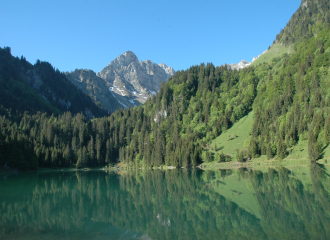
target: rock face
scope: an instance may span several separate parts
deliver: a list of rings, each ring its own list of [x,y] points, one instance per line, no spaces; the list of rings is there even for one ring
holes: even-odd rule
[[[250,65],[251,63],[252,62],[248,62],[244,60],[243,60],[239,63],[229,64],[228,66],[229,68],[238,70],[246,67]]]
[[[116,111],[119,107],[124,108],[128,107],[126,105],[132,104],[125,99],[120,96],[114,96],[109,90],[109,85],[102,79],[96,76],[95,72],[91,70],[80,69],[80,70],[77,69],[73,72],[65,74],[67,78],[70,82],[87,95],[96,103],[99,104],[110,113]],[[140,105],[137,101],[134,105]]]
[[[149,60],[139,61],[135,54],[131,51],[127,51],[108,64],[108,66],[98,73],[97,72],[97,76],[103,79],[111,85],[111,89],[113,92],[123,96],[127,96],[139,101],[139,102],[143,103],[159,89],[162,81],[167,81],[169,77],[173,76],[175,72],[172,68],[162,63],[158,65]]]
[[[73,72],[66,74],[67,79],[86,94],[91,97],[94,102],[101,105],[110,112],[116,111],[119,107],[124,108],[137,106],[143,103],[159,89],[162,81],[167,81],[169,77],[174,75],[175,71],[170,67],[162,63],[158,65],[149,60],[143,61],[139,61],[135,54],[131,51],[127,51],[108,64],[109,65],[97,74],[91,70],[77,69]]]
[[[258,55],[258,57],[253,57],[252,62],[248,62],[244,60],[243,60],[239,63],[235,63],[227,65],[228,67],[229,68],[238,70],[244,68],[248,66],[262,55],[268,51],[269,50],[265,50],[264,52]]]

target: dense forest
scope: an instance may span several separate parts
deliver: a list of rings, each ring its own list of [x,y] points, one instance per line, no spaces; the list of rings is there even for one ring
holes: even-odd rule
[[[285,45],[288,45],[308,39],[314,36],[314,34],[318,31],[317,29],[330,22],[330,5],[329,1],[323,0],[302,0],[301,5],[291,18],[284,29],[281,30],[274,41],[275,42],[279,42]]]
[[[106,116],[108,112],[95,105],[91,99],[80,91],[67,80],[65,74],[54,68],[50,63],[37,60],[34,65],[30,64],[22,55],[20,58],[11,56],[11,49],[8,47],[0,48],[0,104],[6,109],[10,109],[14,115],[20,116],[26,111],[33,115],[39,111],[57,115],[69,111],[73,114],[84,113],[89,118]]]
[[[87,166],[101,166],[121,162],[133,167],[173,166],[178,167],[196,166],[204,161],[231,161],[234,157],[223,154],[212,154],[209,144],[211,140],[223,133],[240,119],[252,111],[254,116],[248,145],[239,150],[235,157],[237,161],[244,161],[264,155],[269,159],[275,158],[282,159],[286,157],[290,148],[296,145],[299,140],[308,140],[308,151],[310,160],[315,161],[322,156],[322,150],[330,143],[330,35],[329,2],[325,0],[303,2],[286,27],[276,38],[277,43],[285,45],[291,44],[293,52],[273,59],[269,62],[246,68],[238,71],[229,69],[226,65],[217,67],[210,63],[193,66],[186,70],[178,71],[167,83],[163,83],[155,96],[150,99],[142,106],[118,110],[111,115],[98,118],[88,119],[80,107],[67,112],[57,104],[53,110],[41,105],[37,112],[29,107],[40,100],[21,101],[13,107],[17,90],[11,90],[10,78],[6,74],[10,70],[1,67],[0,81],[5,87],[0,90],[14,99],[8,102],[1,94],[0,143],[0,166],[6,164],[10,167],[22,169],[35,169],[39,166],[69,166],[74,164],[78,167]],[[37,62],[36,66],[45,66],[60,79],[62,73],[50,67],[50,64]],[[19,59],[10,57],[10,61],[16,61],[19,66],[26,62],[23,57]],[[8,49],[2,49],[2,57],[8,55]],[[22,89],[25,83],[23,79],[17,89]],[[16,95],[24,97],[25,91]],[[83,108],[87,105],[78,100]],[[71,103],[78,101],[72,98]],[[21,111],[19,115],[14,111]]]

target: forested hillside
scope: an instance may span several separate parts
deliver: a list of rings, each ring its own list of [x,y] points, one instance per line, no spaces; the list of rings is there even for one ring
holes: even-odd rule
[[[302,0],[301,6],[298,9],[293,15],[290,20],[287,24],[285,28],[276,36],[276,42],[278,42],[285,45],[289,45],[294,43],[303,41],[315,36],[319,30],[323,28],[324,24],[328,24],[330,21],[330,2],[326,0]]]
[[[308,140],[309,159],[314,162],[322,156],[322,150],[330,143],[330,34],[328,11],[323,10],[330,5],[326,0],[302,2],[302,4],[285,29],[277,36],[278,44],[290,44],[294,52],[274,58],[269,62],[239,70],[231,70],[227,66],[215,67],[210,63],[193,66],[184,71],[178,71],[167,83],[163,83],[158,93],[142,106],[117,111],[110,116],[87,121],[83,115],[68,113],[56,116],[38,113],[33,115],[25,114],[20,122],[7,117],[0,118],[0,144],[1,164],[8,163],[11,167],[32,168],[39,166],[67,166],[74,163],[78,166],[100,166],[111,163],[122,162],[131,167],[149,167],[165,165],[179,167],[195,166],[205,161],[244,161],[266,155],[268,159],[282,159],[286,157],[291,147],[295,146],[300,140]],[[210,141],[228,130],[236,122],[253,111],[253,125],[246,129],[250,136],[246,144],[238,149],[236,156],[223,154],[220,149],[210,149]],[[306,23],[307,32],[302,30],[288,42],[286,33],[294,21],[305,22],[306,16],[311,16]],[[28,160],[24,151],[30,151]],[[18,154],[20,158],[12,157]]]
[[[50,63],[37,60],[37,62],[33,65],[26,61],[24,57],[19,58],[11,56],[11,51],[10,47],[0,48],[0,105],[7,109],[11,109],[12,113],[19,115],[27,111],[31,114],[35,114],[39,111],[57,115],[69,111],[73,114],[80,113],[84,113],[86,117],[92,118],[93,116],[98,117],[105,116],[107,112],[94,104],[89,97],[84,94],[69,82],[63,73],[53,67]]]

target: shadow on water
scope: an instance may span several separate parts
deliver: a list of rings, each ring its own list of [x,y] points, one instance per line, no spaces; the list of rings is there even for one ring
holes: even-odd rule
[[[291,171],[285,168],[269,169],[265,172],[245,169],[213,171],[183,170],[130,172],[122,173],[91,172],[37,173],[10,175],[0,179],[0,239],[27,239],[36,237],[82,239],[329,239],[330,214],[329,175],[324,167],[314,164],[308,170],[310,174],[309,184],[305,184],[303,179],[296,178]],[[251,191],[261,215],[256,217],[246,206],[244,197],[245,191]],[[236,186],[252,186],[241,191],[235,190]],[[219,187],[224,190],[216,191]]]

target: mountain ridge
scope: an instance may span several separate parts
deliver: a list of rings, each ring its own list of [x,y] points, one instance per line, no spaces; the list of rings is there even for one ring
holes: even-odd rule
[[[113,60],[104,68],[100,72],[96,73],[92,70],[78,69],[70,73],[66,73],[67,79],[86,94],[92,98],[94,102],[98,103],[110,112],[113,112],[120,108],[124,108],[138,106],[143,103],[149,98],[157,92],[162,81],[167,81],[169,77],[173,76],[175,72],[172,68],[163,63],[159,64],[153,63],[151,60],[139,61],[136,55],[131,51],[126,51]]]
[[[11,49],[8,47],[0,48],[0,105],[15,112],[21,114],[27,111],[33,114],[39,111],[57,115],[70,110],[73,114],[84,113],[85,117],[89,119],[95,117],[101,117],[106,115],[105,111],[94,104],[88,97],[75,87],[68,81],[63,73],[53,67],[50,63],[39,60],[33,65],[27,61],[24,57],[19,58],[11,56]]]
[[[134,94],[139,101],[143,102],[150,97],[160,88],[161,81],[167,81],[169,77],[173,76],[175,72],[173,68],[169,67],[163,63],[159,64],[159,65],[152,62],[151,60],[139,61],[137,57],[132,51],[127,51],[122,54],[111,62],[96,75],[116,87],[115,80],[120,78],[123,83],[128,91]]]
[[[83,120],[79,114],[73,118],[62,116],[58,118],[44,118],[41,125],[38,116],[23,116],[18,133],[26,137],[33,147],[28,149],[37,155],[37,163],[44,166],[61,166],[60,159],[65,165],[74,164],[78,167],[112,165],[119,162],[120,166],[128,166],[136,169],[169,166],[180,168],[187,167],[203,166],[209,163],[216,169],[218,163],[235,161],[231,166],[247,166],[263,162],[268,163],[266,159],[291,161],[293,155],[299,151],[299,158],[306,154],[311,162],[315,163],[320,158],[330,156],[326,151],[330,141],[330,19],[323,23],[310,22],[305,29],[312,31],[306,33],[306,40],[302,41],[298,37],[292,44],[292,51],[277,55],[268,61],[236,71],[231,70],[226,66],[215,67],[212,63],[196,65],[184,71],[179,71],[166,83],[142,106],[117,110],[107,118],[97,118],[90,121]],[[117,63],[110,64],[104,72],[104,78],[110,77],[108,82],[119,95],[131,94],[134,85],[125,79],[141,65],[132,55],[127,59],[123,56],[119,60],[126,64],[126,72],[114,67]],[[0,135],[0,149],[6,157],[15,154],[17,149],[10,150],[7,146],[17,143],[21,138],[15,138],[13,123],[0,119],[4,124],[5,134]],[[250,113],[248,127],[241,128],[239,132],[228,135],[229,129]],[[312,3],[308,2],[306,10],[315,15],[324,4],[328,4],[329,0],[320,0]],[[297,20],[304,20],[309,14],[298,16]],[[235,153],[225,149],[229,144]],[[54,130],[56,134],[46,134],[48,128],[50,133]],[[216,142],[211,142],[219,136],[223,136]],[[150,64],[149,75],[154,72]],[[5,136],[10,136],[10,142],[5,140]],[[146,61],[140,63],[145,66],[150,62]],[[19,164],[12,161],[12,166]],[[286,27],[284,32],[291,31]],[[322,19],[326,14],[319,15]],[[67,126],[61,123],[67,121]],[[57,146],[60,139],[61,145]],[[274,44],[285,44],[278,42]]]

